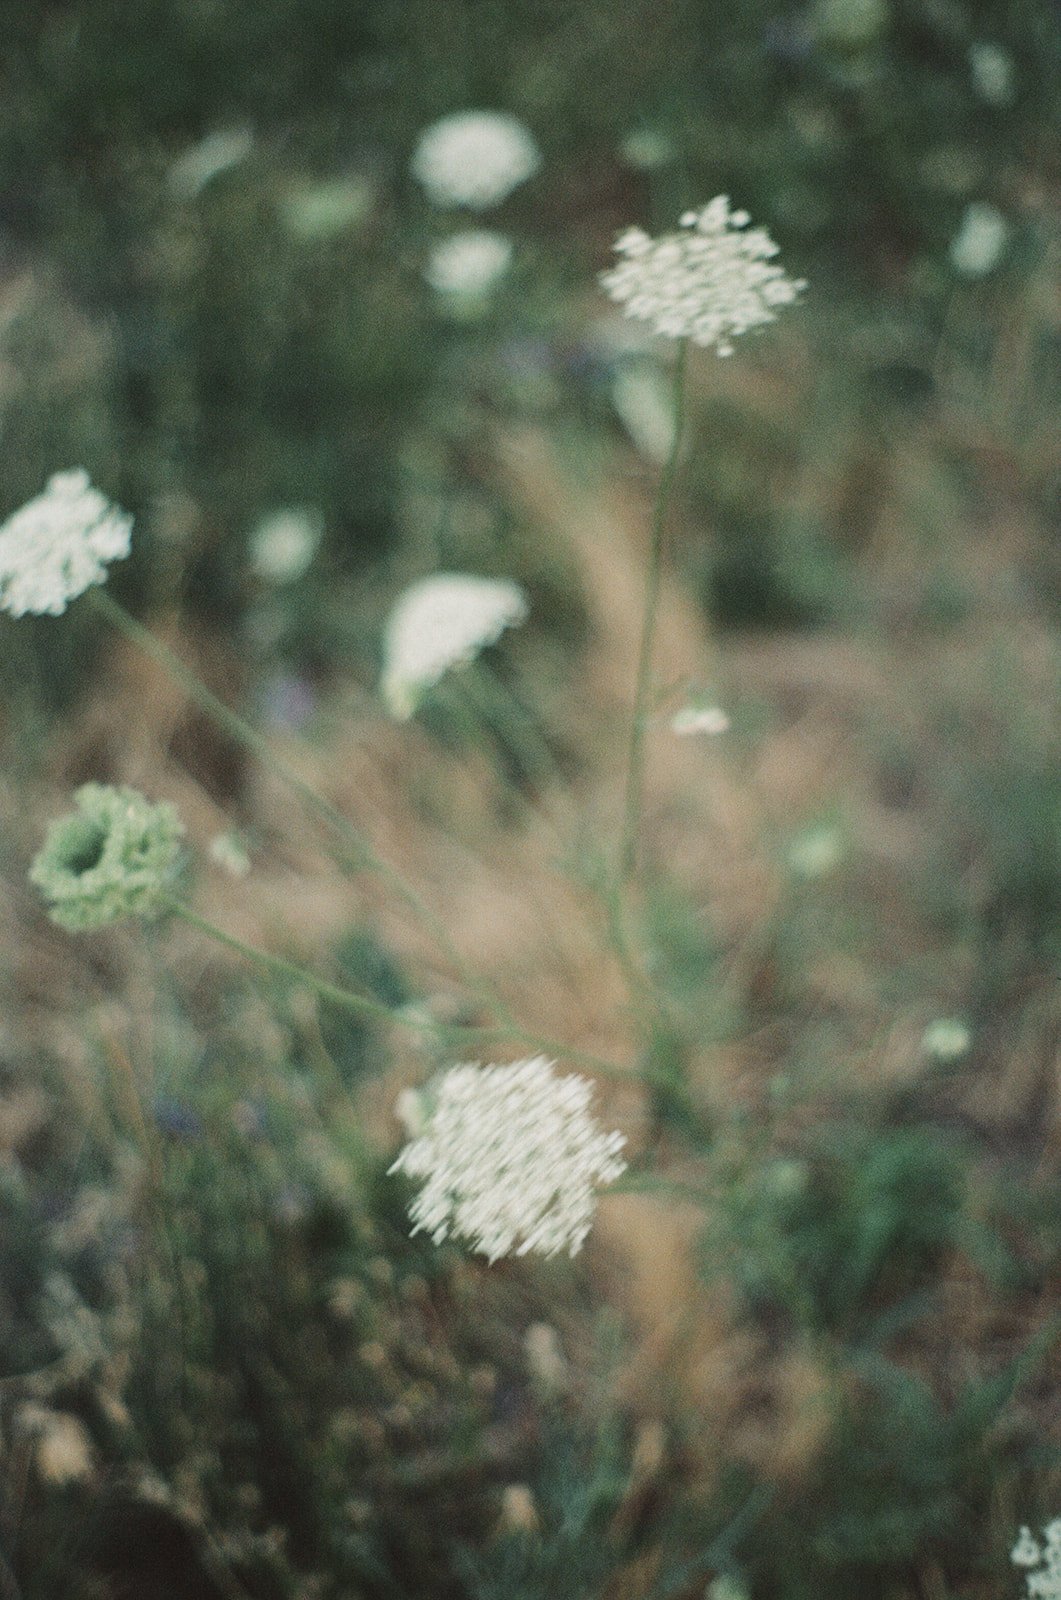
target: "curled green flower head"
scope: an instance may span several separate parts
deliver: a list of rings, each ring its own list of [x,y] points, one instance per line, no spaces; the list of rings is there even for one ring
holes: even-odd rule
[[[94,930],[128,916],[153,917],[162,909],[162,898],[176,871],[183,828],[172,804],[151,802],[133,788],[89,783],[76,792],[77,811],[50,823],[44,844],[31,865],[29,877],[48,900],[50,918],[70,931]]]

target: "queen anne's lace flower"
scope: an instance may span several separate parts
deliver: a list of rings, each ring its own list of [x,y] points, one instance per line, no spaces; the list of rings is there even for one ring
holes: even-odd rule
[[[554,1076],[552,1063],[541,1056],[502,1066],[458,1065],[443,1073],[430,1087],[434,1103],[423,1132],[404,1148],[389,1170],[426,1181],[409,1208],[414,1233],[426,1229],[437,1244],[451,1235],[465,1240],[492,1262],[505,1255],[578,1253],[590,1229],[595,1208],[595,1188],[618,1179],[627,1166],[619,1152],[626,1140],[622,1133],[601,1131],[590,1112],[592,1084],[579,1075]]]
[[[1022,1527],[1017,1541],[1011,1553],[1012,1563],[1026,1569],[1026,1593],[1029,1600],[1061,1600],[1061,1519],[1055,1519],[1043,1529],[1044,1544],[1040,1545],[1027,1527]]]
[[[520,121],[509,114],[483,111],[467,111],[448,115],[429,127],[420,138],[411,163],[412,172],[435,204],[444,207],[461,206],[483,211],[499,203],[538,170],[542,158],[532,135]]]
[[[524,592],[513,582],[445,572],[420,580],[402,594],[392,612],[385,630],[381,692],[393,716],[404,719],[411,716],[423,691],[437,682],[451,668],[470,662],[483,648],[495,642],[506,628],[522,623],[528,613]]]
[[[474,299],[487,295],[509,267],[513,252],[512,242],[502,234],[489,229],[472,229],[454,234],[437,245],[432,252],[425,273],[428,283],[441,294],[460,299]]]
[[[135,789],[89,783],[75,793],[77,811],[50,823],[43,847],[31,865],[29,876],[48,901],[51,919],[71,931],[89,931],[130,916],[156,916],[177,866],[183,829],[172,804],[150,802]]]
[[[132,519],[105,499],[82,469],[54,474],[44,492],[15,512],[0,528],[0,607],[18,618],[26,613],[61,615],[69,602],[91,585],[106,580],[106,563],[129,554]]]
[[[776,308],[796,300],[806,281],[790,279],[772,259],[779,250],[763,228],[748,228],[749,215],[742,211],[730,211],[728,197],[718,196],[699,212],[688,212],[679,219],[682,231],[655,240],[638,227],[628,229],[615,244],[620,263],[600,276],[602,285],[613,300],[625,304],[626,315],[650,323],[658,334],[691,340],[700,346],[715,346],[720,357],[732,354],[732,338],[756,326],[776,320]]]

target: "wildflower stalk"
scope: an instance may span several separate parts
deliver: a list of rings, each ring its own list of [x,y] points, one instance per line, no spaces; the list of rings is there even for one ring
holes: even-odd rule
[[[627,880],[636,867],[643,782],[645,729],[647,724],[652,662],[661,581],[666,547],[666,519],[677,471],[684,421],[688,341],[682,338],[679,342],[673,377],[673,438],[662,472],[653,510],[652,533],[627,766],[619,874],[620,882]]]
[[[373,872],[415,913],[470,992],[503,1015],[509,1015],[503,1001],[474,978],[441,921],[400,873],[374,850],[371,844],[340,810],[316,792],[250,723],[223,703],[179,657],[101,588],[92,590],[92,600],[110,623],[167,670],[195,704],[227,734],[256,757],[297,794],[309,810],[326,823],[351,851],[353,870]]]
[[[509,1042],[557,1057],[605,1077],[629,1081],[630,1072],[615,1063],[513,1023],[485,1026],[443,1023],[408,1008],[396,1008],[323,979],[303,966],[248,943],[214,924],[173,895],[166,900],[169,911],[202,933],[256,965],[290,982],[307,986],[327,1002],[356,1015],[431,1035],[441,1042],[454,1044],[464,1049]]]

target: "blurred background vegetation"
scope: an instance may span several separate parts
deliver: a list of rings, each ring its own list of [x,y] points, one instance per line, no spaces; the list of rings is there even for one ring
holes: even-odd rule
[[[632,1063],[637,1029],[592,909],[602,841],[614,833],[647,529],[672,351],[632,335],[594,284],[621,226],[660,228],[721,191],[770,230],[809,292],[777,327],[696,359],[658,674],[724,704],[732,731],[718,740],[649,740],[646,883],[636,931],[670,1015],[674,1095],[601,1087],[640,1164],[707,1188],[707,1208],[617,1195],[576,1264],[482,1263],[407,1237],[403,1189],[384,1175],[399,1139],[393,1097],[431,1067],[383,1031],[338,1023],[297,990],[277,994],[179,929],[71,940],[47,924],[24,879],[45,822],[84,778],[133,783],[178,802],[200,863],[196,893],[218,921],[385,998],[458,1015],[467,997],[376,883],[341,881],[309,822],[82,603],[61,621],[0,618],[5,953],[0,1098],[0,1595],[5,1600],[351,1600],[357,1596],[476,1600],[939,1600],[1019,1594],[1007,1556],[1018,1526],[1061,1514],[1061,1271],[1059,617],[1061,598],[1061,14],[1054,0],[462,0],[46,0],[6,9],[0,79],[0,515],[76,464],[137,519],[133,556],[109,582],[226,699],[259,720],[444,913],[460,947],[532,1027]],[[432,248],[463,224],[430,206],[407,167],[423,127],[464,107],[510,110],[534,132],[543,167],[486,220],[514,240],[513,266],[488,300],[458,308],[423,277]],[[374,693],[386,610],[404,582],[441,567],[515,577],[531,595],[530,623],[399,730]],[[262,557],[263,526],[283,515],[315,530],[315,559],[286,575]],[[253,871],[234,879],[207,847],[235,830]]]

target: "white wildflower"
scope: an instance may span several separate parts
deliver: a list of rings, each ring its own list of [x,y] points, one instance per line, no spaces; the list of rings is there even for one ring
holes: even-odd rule
[[[972,1042],[969,1028],[958,1018],[936,1018],[925,1028],[921,1040],[921,1048],[924,1053],[944,1062],[957,1060],[966,1055]]]
[[[15,1427],[33,1438],[35,1467],[45,1482],[59,1486],[82,1481],[90,1477],[93,1470],[93,1450],[90,1437],[81,1421],[70,1413],[56,1411],[33,1402],[26,1402],[16,1412]]]
[[[499,203],[538,170],[542,158],[532,135],[520,121],[509,114],[484,111],[467,111],[449,115],[429,127],[420,138],[410,166],[414,176],[437,206],[462,206],[483,211]]]
[[[249,854],[244,843],[238,833],[230,831],[217,834],[211,840],[208,847],[208,854],[214,864],[233,878],[241,879],[250,874],[252,865]]]
[[[612,383],[612,404],[636,448],[646,458],[660,465],[666,461],[674,444],[676,420],[670,385],[657,365],[646,362],[634,362],[621,365]]]
[[[181,154],[172,164],[169,174],[171,188],[180,198],[191,199],[198,195],[217,177],[244,161],[253,150],[253,135],[246,126],[212,131]]]
[[[468,663],[485,647],[495,642],[506,628],[520,624],[527,615],[527,601],[521,588],[513,582],[455,573],[442,573],[420,580],[404,592],[393,609],[385,630],[381,692],[393,716],[404,719],[412,715],[422,691],[436,683],[449,669]]]
[[[626,1140],[622,1133],[601,1131],[590,1111],[593,1084],[579,1075],[554,1076],[553,1063],[540,1056],[501,1066],[464,1064],[449,1069],[431,1086],[434,1102],[426,1130],[403,1149],[389,1170],[427,1180],[409,1208],[414,1233],[427,1230],[437,1244],[451,1235],[465,1240],[492,1262],[505,1255],[578,1253],[590,1229],[595,1208],[595,1187],[617,1180],[627,1166],[619,1152]]]
[[[988,41],[978,41],[969,46],[968,57],[973,85],[982,99],[989,104],[999,107],[1011,105],[1015,97],[1013,57],[1001,45]]]
[[[836,825],[825,823],[809,827],[791,841],[787,853],[789,867],[799,878],[812,879],[826,875],[838,865],[844,855],[844,841],[842,833]]]
[[[263,580],[277,584],[291,583],[303,576],[313,559],[322,535],[321,520],[315,512],[298,507],[279,509],[265,516],[254,529],[250,538],[250,557],[252,569]]]
[[[673,143],[665,134],[653,129],[644,128],[631,131],[620,143],[620,154],[629,165],[640,171],[652,171],[666,165],[674,159],[675,152]]]
[[[963,214],[959,231],[952,241],[949,250],[950,261],[955,270],[965,277],[980,278],[991,272],[1000,261],[1010,228],[1005,218],[997,208],[987,202],[975,202],[968,205]]]
[[[459,232],[438,244],[431,253],[424,275],[431,286],[442,295],[472,301],[486,296],[507,270],[511,262],[513,251],[512,241],[494,230],[478,229]]]
[[[732,354],[732,338],[756,326],[775,321],[777,307],[795,302],[806,281],[790,279],[772,259],[779,249],[763,228],[748,228],[748,213],[730,210],[728,196],[721,195],[698,212],[686,212],[679,221],[683,231],[654,239],[638,227],[623,232],[615,247],[621,263],[601,275],[601,284],[612,299],[625,305],[627,316],[651,323],[657,334],[688,339],[701,346],[715,346],[720,357]]]
[[[726,713],[718,706],[704,706],[700,707],[691,705],[680,709],[674,715],[670,722],[671,731],[680,736],[700,734],[715,736],[727,732],[730,726],[730,720]]]
[[[1041,1546],[1027,1527],[1022,1527],[1017,1541],[1011,1552],[1011,1562],[1026,1569],[1026,1593],[1030,1600],[1061,1600],[1061,1519],[1056,1519],[1043,1529],[1045,1545]]]
[[[0,608],[18,617],[27,613],[61,615],[68,603],[93,584],[105,582],[107,562],[128,556],[133,519],[107,501],[92,485],[86,472],[80,469],[52,475],[44,492],[16,511],[0,528]]]

